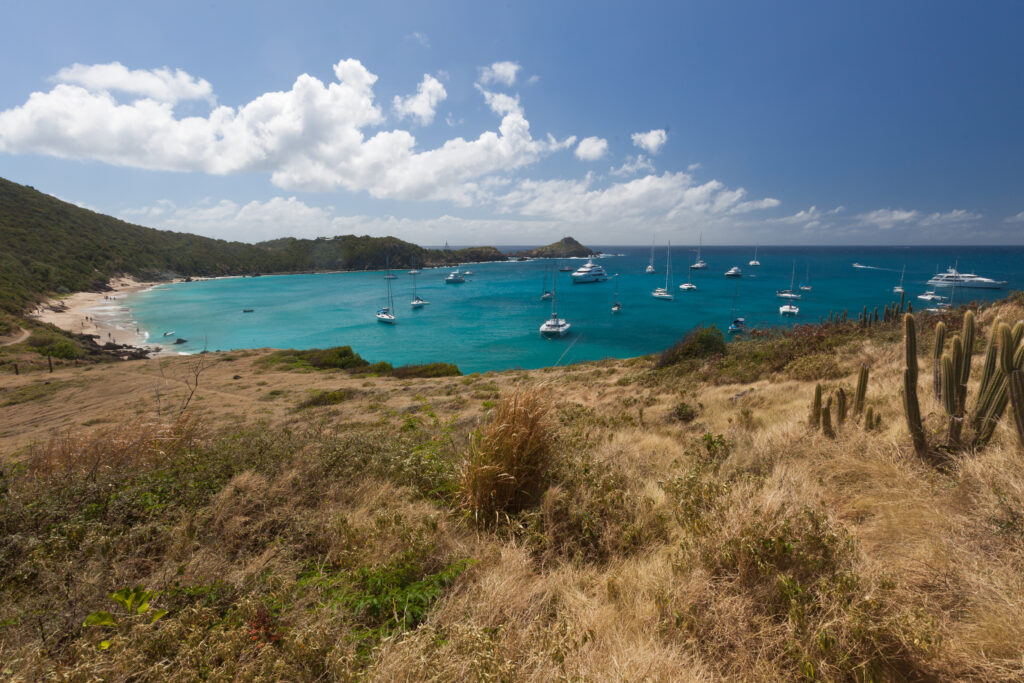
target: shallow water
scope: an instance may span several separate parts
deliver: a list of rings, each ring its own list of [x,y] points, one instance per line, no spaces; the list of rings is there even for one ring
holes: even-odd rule
[[[416,278],[418,294],[431,304],[412,310],[413,277],[400,270],[392,285],[398,324],[380,324],[373,314],[386,303],[383,272],[342,273],[231,278],[161,286],[122,300],[131,308],[131,318],[149,331],[151,341],[161,343],[180,337],[189,341],[173,348],[185,352],[267,347],[307,348],[349,345],[367,360],[402,364],[441,361],[455,363],[465,372],[541,367],[611,357],[629,357],[660,351],[698,324],[714,324],[724,329],[736,314],[746,317],[748,328],[811,322],[846,308],[854,319],[864,305],[872,309],[900,299],[892,290],[906,264],[906,297],[919,309],[926,305],[915,297],[926,290],[926,279],[958,261],[962,271],[1009,282],[1004,290],[957,290],[955,300],[992,300],[1024,286],[1024,247],[844,247],[820,248],[760,247],[760,267],[748,267],[754,248],[705,247],[702,254],[711,268],[692,272],[697,291],[679,291],[693,257],[692,247],[672,247],[674,301],[654,300],[650,291],[665,284],[665,246],[655,250],[656,275],[643,274],[650,256],[650,247],[603,247],[604,252],[624,254],[599,260],[610,274],[618,273],[622,312],[613,315],[614,282],[572,285],[568,273],[558,273],[558,313],[573,325],[566,338],[542,339],[537,328],[551,314],[551,303],[539,300],[547,270],[549,287],[551,260],[469,265],[474,274],[462,285],[445,285],[444,278],[452,269],[428,269]],[[781,318],[775,290],[788,288],[795,262],[797,285],[808,275],[813,291],[803,293],[797,318]],[[745,276],[737,280],[723,277],[724,271],[738,264]],[[162,332],[174,330],[176,335],[163,339]],[[854,261],[872,268],[852,268]],[[566,260],[576,268],[583,260]]]

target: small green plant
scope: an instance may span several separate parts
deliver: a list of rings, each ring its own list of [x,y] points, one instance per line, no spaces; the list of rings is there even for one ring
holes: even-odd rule
[[[683,399],[671,410],[671,416],[674,420],[685,423],[691,422],[697,417],[697,410]]]
[[[151,609],[150,601],[160,593],[153,591],[147,591],[141,584],[131,588],[123,588],[110,594],[109,598],[122,607],[124,613],[121,618],[121,623],[112,613],[105,611],[97,611],[89,614],[83,622],[83,626],[116,627],[123,623],[143,623],[153,624],[167,614],[167,610],[161,609]],[[109,649],[113,642],[109,639],[104,639],[96,646],[101,650]]]
[[[854,403],[854,415],[857,416],[863,413],[865,405],[869,371],[867,365],[862,365],[859,370]]]

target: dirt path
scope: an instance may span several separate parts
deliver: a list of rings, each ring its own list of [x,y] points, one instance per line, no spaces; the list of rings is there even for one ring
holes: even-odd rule
[[[6,341],[0,342],[0,347],[7,346],[23,342],[23,341],[27,340],[30,335],[29,331],[19,327],[20,332],[17,336],[12,339]]]

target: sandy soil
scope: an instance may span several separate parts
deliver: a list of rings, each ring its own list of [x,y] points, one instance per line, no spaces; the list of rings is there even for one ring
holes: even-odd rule
[[[130,295],[160,283],[142,282],[126,277],[110,280],[111,292],[78,292],[63,298],[49,301],[31,313],[30,317],[59,327],[72,332],[97,335],[100,344],[110,341],[117,343],[152,349],[155,355],[172,353],[167,348],[149,341],[149,335],[131,319],[130,310],[120,302]]]

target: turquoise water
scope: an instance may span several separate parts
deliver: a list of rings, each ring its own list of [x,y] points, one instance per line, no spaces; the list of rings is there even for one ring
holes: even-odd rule
[[[731,322],[734,303],[750,328],[811,322],[846,308],[854,318],[864,305],[881,307],[899,298],[891,292],[906,264],[906,297],[919,309],[926,305],[915,297],[926,289],[925,280],[958,261],[962,271],[1009,282],[1006,289],[957,291],[956,299],[992,300],[1024,286],[1024,247],[891,248],[887,247],[823,248],[760,247],[761,267],[748,267],[754,248],[705,247],[703,253],[710,270],[692,272],[697,292],[679,291],[693,257],[692,247],[673,247],[675,301],[656,300],[649,293],[665,283],[665,246],[655,252],[656,275],[643,274],[650,256],[650,247],[603,247],[604,252],[623,254],[599,260],[610,274],[619,273],[620,314],[611,314],[615,282],[573,285],[568,273],[558,273],[558,313],[573,325],[568,336],[556,339],[541,339],[537,328],[550,314],[550,303],[539,300],[549,260],[469,265],[474,274],[462,285],[446,285],[443,281],[450,269],[429,269],[417,276],[418,294],[432,304],[412,310],[413,277],[400,270],[392,284],[398,321],[394,326],[379,323],[373,315],[386,302],[383,272],[316,274],[223,279],[161,286],[128,298],[132,317],[159,343],[165,330],[190,341],[174,348],[183,352],[267,347],[307,348],[349,345],[366,359],[401,364],[441,361],[455,363],[465,372],[539,367],[612,357],[630,357],[663,350],[695,325],[714,324],[723,329]],[[781,318],[774,290],[788,287],[795,260],[797,284],[810,268],[811,293],[805,291],[797,318]],[[736,264],[744,270],[741,280],[725,279],[722,273]],[[870,269],[852,268],[853,262],[869,265]],[[583,260],[566,260],[575,269]]]

